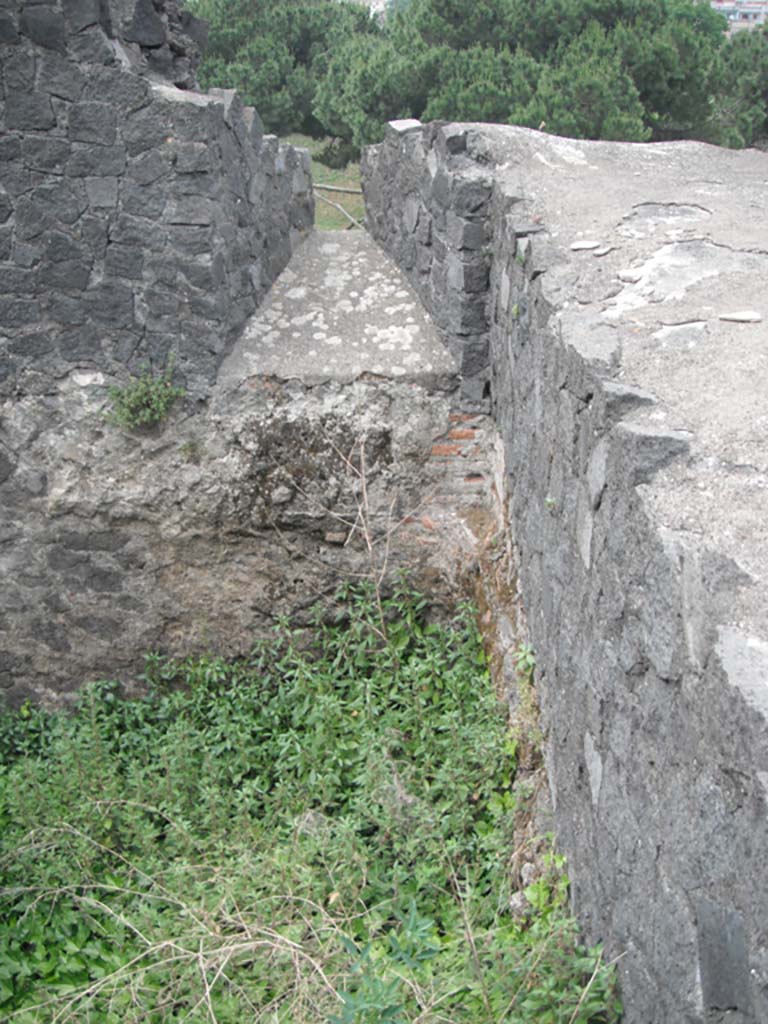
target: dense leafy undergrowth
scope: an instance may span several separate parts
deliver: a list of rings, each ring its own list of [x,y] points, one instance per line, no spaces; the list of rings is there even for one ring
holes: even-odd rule
[[[285,628],[246,661],[147,659],[148,697],[124,701],[111,682],[87,688],[72,715],[30,709],[0,719],[0,1018],[22,1022],[336,1022],[342,1024],[393,1022],[530,1022],[582,1024],[619,1020],[612,973],[596,951],[578,947],[559,861],[525,892],[532,912],[524,921],[509,914],[509,861],[514,848],[515,752],[503,708],[494,697],[473,618],[463,611],[450,628],[424,624],[424,600],[403,588],[385,603],[386,639],[376,602],[369,593],[349,594],[347,621],[335,627],[318,626],[312,641]]]

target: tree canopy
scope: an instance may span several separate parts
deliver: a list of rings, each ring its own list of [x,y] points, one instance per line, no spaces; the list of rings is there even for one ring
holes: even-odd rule
[[[704,0],[538,0],[534,6],[527,0],[393,0],[383,22],[372,16],[365,6],[348,0],[188,0],[190,8],[211,23],[209,50],[201,72],[204,84],[238,88],[258,109],[268,129],[281,133],[297,130],[330,135],[358,146],[381,139],[386,121],[400,117],[488,121],[526,125],[573,137],[635,140],[693,138],[734,146],[749,145],[768,132],[768,28],[727,37],[725,20]]]
[[[313,133],[324,130],[313,115],[317,85],[327,72],[331,53],[344,42],[378,30],[378,24],[364,7],[349,0],[190,0],[188,7],[197,15],[207,20],[210,26],[209,42],[200,74],[203,85],[238,89],[246,102],[255,106],[268,130],[283,134],[299,130]]]

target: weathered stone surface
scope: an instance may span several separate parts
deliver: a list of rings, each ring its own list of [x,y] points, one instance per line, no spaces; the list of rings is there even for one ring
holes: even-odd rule
[[[87,178],[85,182],[89,204],[91,208],[115,208],[118,203],[118,177],[99,177],[97,178]]]
[[[54,5],[23,5],[20,16],[20,31],[38,45],[65,53],[65,27],[63,15],[55,9]]]
[[[10,198],[6,194],[0,193],[0,224],[6,223],[11,215],[13,208]]]
[[[7,227],[0,227],[0,260],[9,261],[11,257],[13,239],[12,228],[9,224]]]
[[[131,18],[124,29],[123,38],[128,42],[138,43],[141,47],[159,47],[165,42],[165,27],[157,13],[151,0],[136,0]]]
[[[45,131],[56,127],[57,122],[50,96],[39,92],[22,92],[9,90],[6,101],[5,116],[6,127],[10,130]]]
[[[28,327],[38,322],[40,317],[40,306],[37,301],[26,299],[20,299],[9,296],[0,296],[0,320],[8,329]]]
[[[63,0],[62,5],[67,24],[71,32],[79,32],[83,29],[100,23],[102,14],[100,0]]]
[[[462,364],[462,395],[467,408],[487,408],[488,367],[471,356],[464,360],[460,353],[465,346],[474,353],[487,349],[488,325],[486,302],[488,268],[481,252],[485,244],[487,227],[482,214],[491,193],[491,183],[475,164],[465,162],[465,177],[448,164],[448,150],[428,171],[423,159],[434,130],[409,121],[390,124],[386,141],[379,147],[369,147],[363,154],[363,185],[366,195],[368,227],[405,270],[440,329],[447,344]]]
[[[50,217],[46,210],[32,199],[27,197],[22,197],[17,203],[16,207],[15,226],[17,239],[25,241],[38,237],[45,229],[51,225]]]
[[[410,287],[366,233],[316,232],[299,250],[271,290],[266,302],[249,322],[219,377],[220,386],[226,386],[227,380],[255,374],[282,379],[298,378],[307,385],[335,380],[347,383],[366,374],[395,379],[407,379],[431,388],[455,387],[458,369]]]
[[[153,150],[148,153],[142,155],[131,160],[126,173],[126,177],[140,185],[148,185],[171,172],[171,154],[164,150],[160,152]]]
[[[61,174],[71,153],[71,147],[66,140],[54,137],[47,137],[27,136],[23,138],[21,148],[25,165],[31,170]]]
[[[42,55],[40,62],[39,80],[42,90],[53,96],[70,101],[76,101],[82,93],[86,81],[86,77],[78,65],[71,60],[56,53]]]
[[[155,221],[160,219],[169,202],[166,190],[162,184],[154,186],[142,186],[136,185],[131,182],[123,182],[121,187],[120,204],[122,210],[126,214]]]
[[[192,226],[208,226],[212,224],[215,216],[216,209],[214,203],[207,199],[199,199],[195,197],[182,197],[174,200],[170,204],[166,219],[170,224]]]
[[[59,288],[66,291],[81,292],[87,288],[90,277],[91,268],[90,264],[76,260],[63,260],[58,262],[54,262],[42,267],[38,276],[39,282],[49,288]]]
[[[115,142],[117,134],[117,115],[115,109],[107,103],[89,101],[73,104],[69,111],[68,132],[70,141],[88,143],[94,145],[110,146]]]
[[[0,591],[0,606],[16,640],[2,648],[11,660],[3,682],[4,698],[16,703],[30,693],[46,699],[67,699],[85,679],[107,675],[131,682],[140,670],[143,650],[160,649],[181,655],[213,647],[223,653],[243,653],[286,612],[307,623],[317,600],[331,613],[339,583],[380,571],[385,581],[403,563],[421,571],[438,601],[449,592],[470,532],[461,516],[486,500],[490,481],[477,471],[486,458],[480,428],[462,431],[466,450],[455,459],[444,459],[439,441],[451,430],[456,368],[405,280],[366,236],[334,232],[298,255],[306,293],[289,267],[280,278],[263,313],[283,346],[252,324],[223,365],[206,406],[179,403],[163,428],[128,433],[104,424],[110,380],[96,369],[67,368],[54,395],[8,399],[1,407],[0,496],[7,514],[3,527],[14,531],[12,592]],[[159,312],[172,311],[182,292],[153,289]],[[372,307],[381,323],[364,341],[358,335]],[[41,628],[41,606],[54,611],[57,629]],[[94,314],[110,301],[106,288],[95,301]],[[98,363],[99,349],[84,347],[81,356]],[[306,347],[312,343],[327,351],[314,361]],[[337,352],[357,361],[352,374]],[[96,344],[101,330],[80,337]],[[409,329],[400,330],[398,307]],[[326,372],[322,358],[337,360]],[[185,351],[180,359],[202,357]],[[312,334],[327,333],[325,344]]]
[[[119,176],[123,174],[126,164],[126,149],[120,144],[109,146],[93,146],[76,142],[72,147],[72,154],[65,166],[65,172],[69,177]]]
[[[82,91],[82,99],[107,103],[128,114],[133,113],[151,100],[151,88],[147,80],[136,75],[126,74],[121,67],[105,67],[90,70]]]
[[[21,155],[21,144],[19,138],[14,135],[6,135],[0,138],[0,162],[5,162],[18,160]]]
[[[107,249],[105,259],[105,271],[109,276],[123,277],[132,280],[140,280],[144,262],[144,255],[142,251],[129,245],[110,244]]]
[[[195,173],[208,171],[211,165],[207,147],[202,143],[182,143],[175,147],[175,166],[178,173]]]
[[[0,11],[0,44],[11,45],[18,43],[20,39],[16,23],[10,12],[4,11]]]
[[[0,484],[5,482],[12,474],[15,468],[15,463],[6,452],[0,450]]]
[[[521,590],[538,665],[548,768],[560,847],[568,854],[574,904],[590,939],[601,939],[620,960],[627,1024],[705,1024],[728,1020],[756,1024],[768,1019],[768,960],[764,924],[768,916],[768,490],[768,450],[764,429],[768,260],[765,241],[767,154],[728,152],[690,143],[647,146],[576,142],[521,129],[466,125],[410,127],[365,154],[364,169],[369,222],[375,235],[407,267],[414,220],[408,197],[416,181],[432,222],[431,273],[411,276],[430,310],[473,301],[457,271],[463,228],[455,198],[483,225],[491,267],[486,307],[493,410],[504,441],[511,534],[516,544]],[[492,176],[491,195],[481,181]]]
[[[113,49],[105,32],[100,26],[93,26],[87,28],[70,38],[68,42],[68,48],[75,59],[87,65],[111,65],[116,61]]]

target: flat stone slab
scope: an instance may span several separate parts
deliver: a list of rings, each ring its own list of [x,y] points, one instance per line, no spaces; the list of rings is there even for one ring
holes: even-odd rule
[[[246,326],[240,339],[220,371],[219,384],[227,387],[257,375],[314,384],[333,380],[347,383],[366,374],[384,378],[410,380],[437,388],[455,387],[457,367],[409,282],[365,231],[315,232],[301,247],[275,283],[266,300]]]
[[[482,125],[470,145],[497,166],[494,172],[513,201],[508,217],[523,236],[532,222],[540,226],[530,248],[535,270],[542,271],[542,289],[558,313],[564,340],[618,384],[642,390],[650,399],[627,418],[639,428],[690,437],[690,457],[676,459],[641,487],[648,508],[661,527],[711,547],[751,579],[729,610],[728,626],[768,638],[768,152],[727,150],[691,141],[650,145],[575,141],[524,129]]]

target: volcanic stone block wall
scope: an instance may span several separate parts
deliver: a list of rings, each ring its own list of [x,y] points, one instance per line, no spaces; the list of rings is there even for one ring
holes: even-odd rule
[[[641,147],[572,143],[517,129],[412,124],[391,127],[385,142],[367,153],[365,188],[370,228],[389,253],[407,269],[435,317],[455,308],[457,276],[435,270],[458,253],[466,276],[485,257],[491,267],[487,287],[457,292],[474,324],[486,316],[493,413],[504,441],[510,530],[518,552],[520,584],[537,664],[546,760],[560,847],[568,855],[574,905],[589,940],[601,940],[619,961],[627,1024],[756,1024],[768,1020],[768,853],[766,643],[731,627],[744,574],[696,532],[661,527],[651,509],[692,482],[695,494],[706,491],[714,457],[694,458],[693,435],[670,430],[654,397],[626,381],[618,338],[637,339],[637,321],[629,320],[626,335],[601,313],[589,324],[581,312],[596,294],[609,304],[623,285],[605,270],[612,245],[601,245],[601,191],[610,180],[596,172],[637,160],[638,175],[615,180],[610,202],[627,202],[627,218],[611,241],[615,250],[638,244],[637,207],[622,195],[622,183],[646,188],[653,169],[672,162],[661,196],[681,185],[681,167],[703,167],[707,159],[733,161],[717,175],[746,189],[746,156]],[[584,211],[587,234],[571,245],[556,187],[545,207],[535,200],[538,177],[549,170],[565,190],[581,174],[595,197],[595,213]],[[496,181],[483,203],[459,219],[455,202],[481,178]],[[675,203],[651,207],[653,216],[672,216]],[[633,343],[645,353],[661,344],[651,337]],[[443,242],[450,229],[454,250]]]
[[[201,94],[192,90],[202,27],[169,0],[52,0],[48,3],[5,0],[0,15],[0,263],[0,394],[46,393],[53,381],[80,367],[120,373],[148,364],[162,366],[173,351],[178,375],[192,392],[204,393],[237,332],[289,258],[294,242],[314,220],[308,155],[263,135],[259,117],[231,92]]]
[[[370,230],[403,268],[442,332],[444,339],[462,367],[462,403],[469,409],[488,409],[488,325],[485,308],[488,283],[487,224],[493,180],[479,165],[468,166],[460,177],[451,170],[449,158],[455,145],[463,144],[444,130],[437,134],[431,126],[421,129],[418,121],[393,122],[381,147],[368,147],[363,153],[363,175]]]

